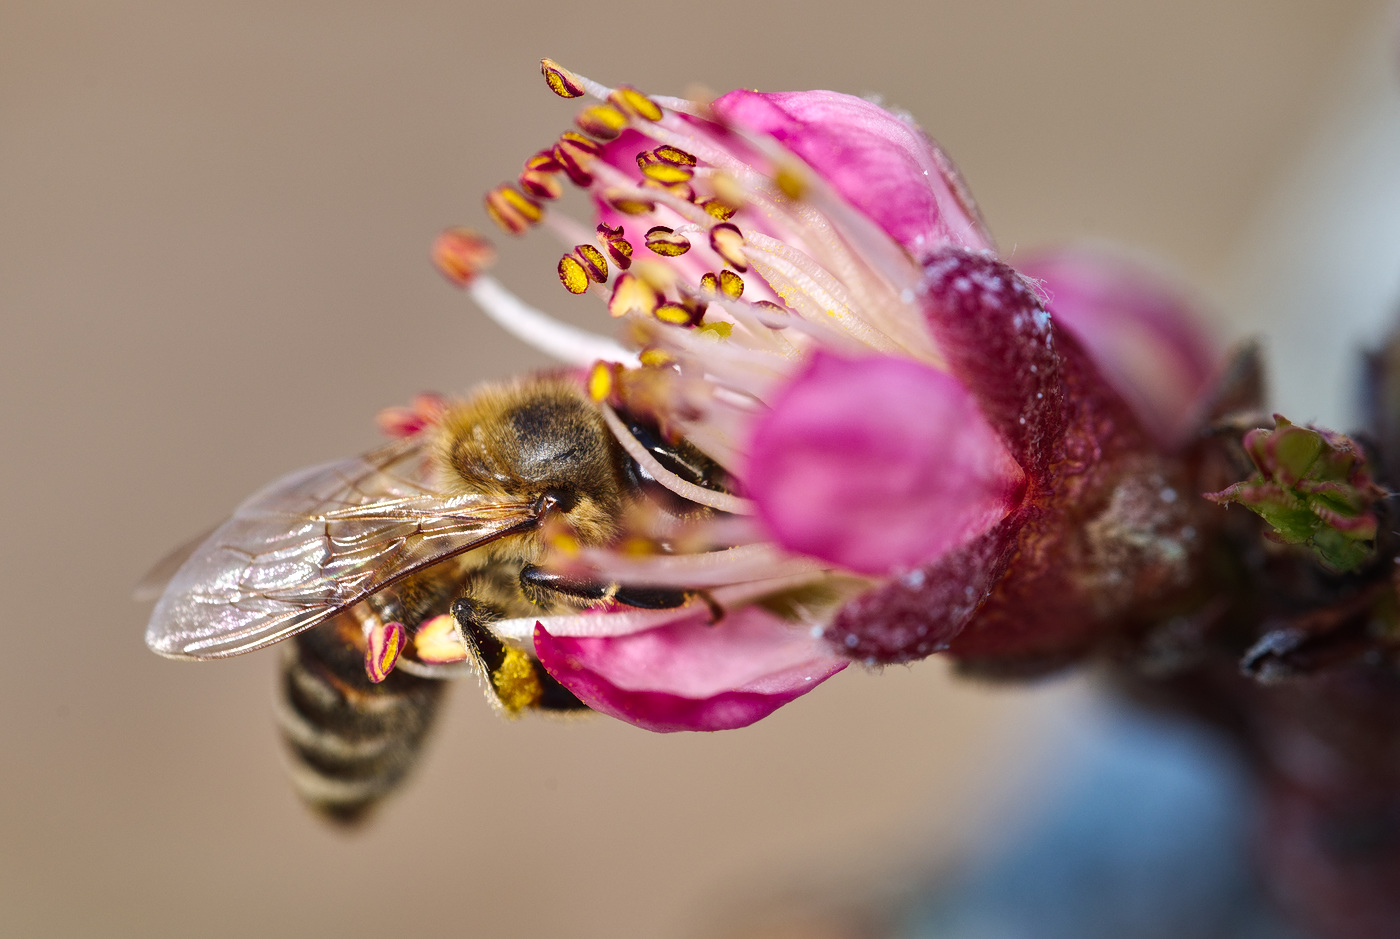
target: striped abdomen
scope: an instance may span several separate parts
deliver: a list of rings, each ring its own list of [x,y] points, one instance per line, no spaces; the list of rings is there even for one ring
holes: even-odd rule
[[[403,779],[414,763],[443,695],[443,683],[395,670],[380,684],[371,683],[365,673],[363,651],[356,643],[358,624],[332,621],[288,641],[281,680],[278,723],[290,750],[290,773],[297,792],[309,805],[334,820],[347,823],[359,820]]]

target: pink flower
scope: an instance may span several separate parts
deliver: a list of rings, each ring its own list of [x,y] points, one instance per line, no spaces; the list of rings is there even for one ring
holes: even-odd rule
[[[1181,443],[1199,421],[1206,396],[1224,366],[1217,348],[1200,324],[1195,303],[1167,278],[1136,262],[1098,250],[1064,249],[1034,255],[1017,266],[1022,273],[1038,281],[1056,322],[1083,344],[1113,387],[1130,404],[1145,427],[1168,448]]]
[[[552,89],[599,99],[553,147],[529,158],[518,183],[487,195],[488,212],[512,234],[542,222],[573,245],[557,268],[569,293],[595,293],[622,324],[623,345],[552,323],[482,275],[468,289],[494,319],[589,371],[588,385],[620,443],[658,483],[710,513],[642,512],[616,546],[559,554],[554,565],[625,584],[702,590],[725,614],[709,626],[709,610],[614,611],[497,626],[507,641],[529,642],[549,672],[593,707],[652,730],[716,729],[747,724],[810,689],[850,660],[903,662],[946,649],[975,661],[1046,662],[1085,650],[1126,609],[1182,581],[1193,556],[1193,531],[1160,442],[1142,426],[1201,390],[1196,377],[1146,396],[1159,411],[1135,414],[1071,334],[1058,330],[1034,285],[1000,260],[952,163],[910,120],[861,99],[826,91],[769,94],[735,91],[707,104],[607,88],[545,62]],[[695,448],[724,472],[725,486],[684,479],[650,455],[632,431],[639,421]],[[587,191],[600,213],[593,244],[582,226],[544,208],[564,178]],[[1183,370],[1195,369],[1197,349],[1183,343]],[[1093,308],[1064,287],[1067,309]],[[1108,375],[1133,385],[1108,356]]]

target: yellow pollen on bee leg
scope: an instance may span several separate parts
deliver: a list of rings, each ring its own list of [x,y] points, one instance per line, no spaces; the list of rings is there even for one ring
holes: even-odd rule
[[[525,653],[512,647],[506,647],[504,661],[491,675],[491,683],[502,706],[507,713],[515,715],[535,705],[543,695],[543,689],[530,657]]]
[[[586,90],[581,80],[573,73],[559,65],[551,59],[545,57],[541,62],[541,71],[550,90],[560,97],[568,99],[580,97],[584,94]]]
[[[571,293],[576,295],[585,293],[588,289],[590,279],[583,263],[575,255],[569,254],[562,257],[558,265],[558,276],[564,287]]]

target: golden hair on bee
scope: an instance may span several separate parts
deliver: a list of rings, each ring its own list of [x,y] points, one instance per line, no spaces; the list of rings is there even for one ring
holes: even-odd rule
[[[614,535],[625,504],[624,455],[600,414],[577,381],[566,375],[553,374],[497,385],[487,385],[467,399],[450,404],[440,418],[431,448],[443,477],[443,490],[455,494],[478,494],[509,502],[557,498],[559,513],[582,544],[604,544]]]

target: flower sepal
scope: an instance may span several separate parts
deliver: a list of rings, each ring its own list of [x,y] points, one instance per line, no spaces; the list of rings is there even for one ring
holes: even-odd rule
[[[1375,507],[1386,492],[1375,483],[1365,454],[1352,438],[1326,429],[1297,425],[1276,413],[1274,429],[1255,429],[1246,434],[1242,443],[1256,469],[1254,476],[1204,497],[1220,505],[1241,504],[1261,517],[1270,527],[1267,537],[1280,543],[1306,546],[1328,567],[1339,572],[1358,570],[1373,556],[1378,524]]]

